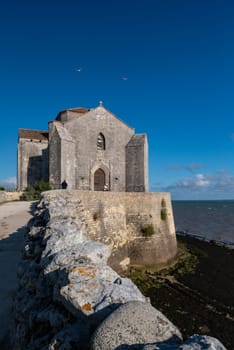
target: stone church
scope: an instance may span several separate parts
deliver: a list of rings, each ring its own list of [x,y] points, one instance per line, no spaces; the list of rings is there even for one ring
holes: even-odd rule
[[[61,111],[53,121],[49,122],[49,131],[44,131],[24,129],[19,129],[18,150],[18,190],[23,190],[29,185],[33,185],[40,180],[49,181],[52,189],[59,189],[65,181],[68,189],[76,189],[84,191],[101,191],[105,190],[117,192],[148,192],[148,146],[146,134],[135,134],[134,129],[130,127],[120,119],[103,107],[101,101],[98,107],[92,109],[80,108],[73,108]]]

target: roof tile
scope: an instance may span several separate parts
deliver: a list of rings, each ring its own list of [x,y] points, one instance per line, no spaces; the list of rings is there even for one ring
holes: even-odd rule
[[[48,132],[48,131],[35,130],[23,129],[19,129],[19,138],[29,139],[44,140],[48,140],[49,135]]]

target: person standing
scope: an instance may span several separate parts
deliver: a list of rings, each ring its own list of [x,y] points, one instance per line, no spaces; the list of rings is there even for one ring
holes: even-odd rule
[[[67,180],[64,180],[61,185],[62,189],[66,189],[68,185],[66,181]]]

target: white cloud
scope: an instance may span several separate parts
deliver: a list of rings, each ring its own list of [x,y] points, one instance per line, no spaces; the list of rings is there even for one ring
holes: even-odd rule
[[[2,186],[7,189],[15,189],[16,187],[17,180],[16,182],[16,177],[11,177],[1,180],[0,181],[0,186]]]
[[[198,187],[208,187],[210,184],[210,180],[206,179],[206,176],[203,174],[196,174],[194,177],[195,185]]]
[[[160,191],[166,191],[171,192],[174,199],[234,199],[234,175],[224,170],[222,170],[215,173],[205,173],[193,174],[189,177],[180,179],[178,181],[162,187],[157,186],[157,188],[153,186],[153,190]]]
[[[196,174],[192,175],[188,178],[182,179],[175,183],[167,187],[174,189],[177,188],[181,188],[185,189],[194,190],[205,187],[209,187],[211,184],[210,175],[204,174]]]

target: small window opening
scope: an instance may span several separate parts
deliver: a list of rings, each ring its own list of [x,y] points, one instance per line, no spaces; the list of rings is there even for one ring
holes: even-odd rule
[[[99,133],[97,140],[97,149],[100,150],[105,150],[105,138],[103,134],[101,133]]]

